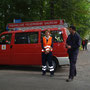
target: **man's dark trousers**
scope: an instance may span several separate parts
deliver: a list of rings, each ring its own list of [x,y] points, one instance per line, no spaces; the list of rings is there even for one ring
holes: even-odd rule
[[[74,51],[76,52],[69,53],[70,66],[69,77],[69,78],[73,79],[74,77],[74,75],[75,77],[77,73],[76,68],[76,66],[77,58],[79,50]]]
[[[47,54],[46,55],[43,51],[42,56],[42,65],[45,66],[46,66],[46,63],[48,60],[49,66],[52,66],[52,52],[50,52]]]

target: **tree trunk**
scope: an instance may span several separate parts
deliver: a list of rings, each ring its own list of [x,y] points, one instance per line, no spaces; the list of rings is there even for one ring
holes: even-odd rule
[[[50,19],[54,19],[54,1],[52,0],[50,0]]]

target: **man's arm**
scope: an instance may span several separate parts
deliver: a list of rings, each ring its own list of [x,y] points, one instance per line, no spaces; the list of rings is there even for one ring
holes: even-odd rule
[[[53,49],[53,39],[52,37],[52,42],[51,46]]]
[[[41,41],[41,46],[43,50],[45,50],[43,44],[43,38]]]

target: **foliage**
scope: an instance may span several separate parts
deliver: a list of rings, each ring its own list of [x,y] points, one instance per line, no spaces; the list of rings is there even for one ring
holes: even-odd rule
[[[5,31],[5,30],[7,23],[12,23],[13,21],[13,19],[22,19],[23,23],[25,21],[35,21],[46,20],[59,19],[63,19],[69,24],[75,25],[76,26],[78,31],[81,35],[83,37],[88,30],[90,30],[90,1],[88,0],[0,0],[0,32]]]

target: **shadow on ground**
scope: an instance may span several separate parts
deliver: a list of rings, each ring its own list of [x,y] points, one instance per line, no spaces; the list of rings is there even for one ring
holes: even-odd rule
[[[39,66],[13,66],[9,65],[11,66],[7,65],[0,65],[0,70],[14,70],[27,71],[41,71],[41,67]]]
[[[17,66],[5,65],[0,65],[0,70],[10,70],[23,71],[41,71],[41,66]],[[65,72],[66,70],[66,68],[67,70],[69,66],[68,65],[64,66],[58,67],[58,69],[54,71],[57,72]]]

